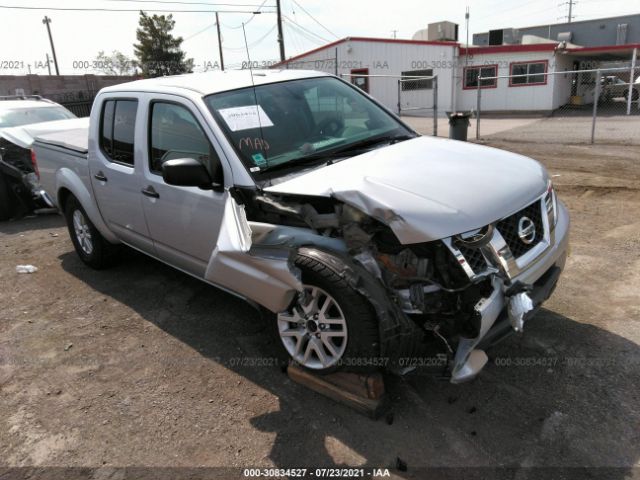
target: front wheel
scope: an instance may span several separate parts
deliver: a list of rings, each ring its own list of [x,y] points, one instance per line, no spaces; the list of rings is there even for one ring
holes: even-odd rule
[[[345,280],[327,266],[315,259],[299,255],[296,260],[296,264],[302,271],[303,292],[298,295],[288,310],[277,315],[277,331],[283,346],[290,358],[305,369],[322,374],[331,373],[339,370],[368,371],[378,369],[379,335],[377,318],[370,303]]]
[[[118,247],[105,240],[90,220],[84,209],[75,197],[70,197],[67,202],[65,209],[65,215],[70,236],[75,249],[78,255],[84,263],[95,269],[101,269],[106,268],[115,263]]]

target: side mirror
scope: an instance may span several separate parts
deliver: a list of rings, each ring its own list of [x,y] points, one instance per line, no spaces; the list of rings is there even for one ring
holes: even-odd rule
[[[190,187],[197,187],[206,190],[214,189],[219,191],[223,188],[222,184],[214,182],[205,166],[197,160],[192,158],[171,159],[162,164],[162,175],[165,182],[170,185]]]

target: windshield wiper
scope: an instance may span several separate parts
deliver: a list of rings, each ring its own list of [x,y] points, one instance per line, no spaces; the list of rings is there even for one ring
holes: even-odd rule
[[[296,159],[263,168],[261,168],[260,173],[269,172],[293,168],[314,163],[320,160],[330,160],[336,157],[335,152],[329,152],[327,153],[320,152],[308,155],[296,158]],[[345,156],[343,155],[336,155],[339,156]]]
[[[331,164],[333,159],[344,157],[355,152],[365,151],[378,144],[386,143],[390,145],[406,140],[411,139],[416,137],[416,135],[408,134],[400,134],[393,136],[386,136],[376,137],[364,140],[336,150],[325,152],[318,152],[300,157],[293,160],[261,169],[261,173],[292,168],[312,163],[318,160],[327,160],[327,164]]]
[[[365,150],[369,148],[379,144],[386,143],[390,145],[406,140],[411,139],[416,137],[416,135],[406,134],[400,134],[392,136],[384,136],[376,137],[368,139],[358,142],[337,150],[332,153],[341,153]]]

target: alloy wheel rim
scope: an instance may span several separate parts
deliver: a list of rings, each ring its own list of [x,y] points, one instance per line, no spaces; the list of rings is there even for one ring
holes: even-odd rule
[[[93,247],[92,238],[89,226],[83,213],[79,210],[75,210],[73,214],[73,224],[76,238],[82,250],[85,254],[90,255],[93,251]]]
[[[348,337],[346,319],[337,301],[323,289],[315,286],[303,285],[303,292],[299,293],[295,303],[288,311],[278,314],[277,319],[279,335],[289,355],[299,364],[307,368],[316,370],[329,368],[338,364],[342,358],[346,349]]]

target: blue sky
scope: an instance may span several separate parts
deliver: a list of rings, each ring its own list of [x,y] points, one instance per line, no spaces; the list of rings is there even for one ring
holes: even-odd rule
[[[569,8],[558,0],[450,0],[446,1],[416,0],[282,0],[285,23],[285,40],[287,57],[297,54],[345,36],[391,37],[394,29],[398,38],[409,38],[418,30],[433,22],[447,20],[459,23],[461,41],[465,39],[464,14],[467,5],[471,11],[470,33],[497,28],[526,26],[561,22]],[[108,52],[116,49],[132,57],[138,17],[137,12],[91,12],[36,10],[0,10],[0,68],[0,74],[21,74],[30,72],[45,74],[47,69],[40,68],[49,49],[48,37],[42,19],[46,14],[53,20],[51,25],[62,74],[96,73],[91,67],[86,68],[101,50]],[[3,0],[0,4],[40,7],[134,9],[143,7],[153,9],[209,10],[205,12],[189,13],[177,12],[175,34],[185,37],[183,48],[194,59],[198,70],[218,62],[218,48],[213,10],[253,10],[257,8],[238,5],[259,5],[263,0],[227,0],[223,2],[237,6],[209,6],[195,3],[217,3],[217,0],[179,0],[191,4],[169,3],[165,0],[158,3],[140,3],[118,0]],[[252,59],[259,62],[278,59],[274,10],[275,0],[266,0],[262,15],[253,16],[249,13],[220,13],[225,62],[229,67],[238,66],[246,59],[241,24],[246,21],[246,33]],[[574,7],[575,21],[640,12],[640,0],[580,0]],[[317,21],[311,18],[304,10],[311,14]]]

